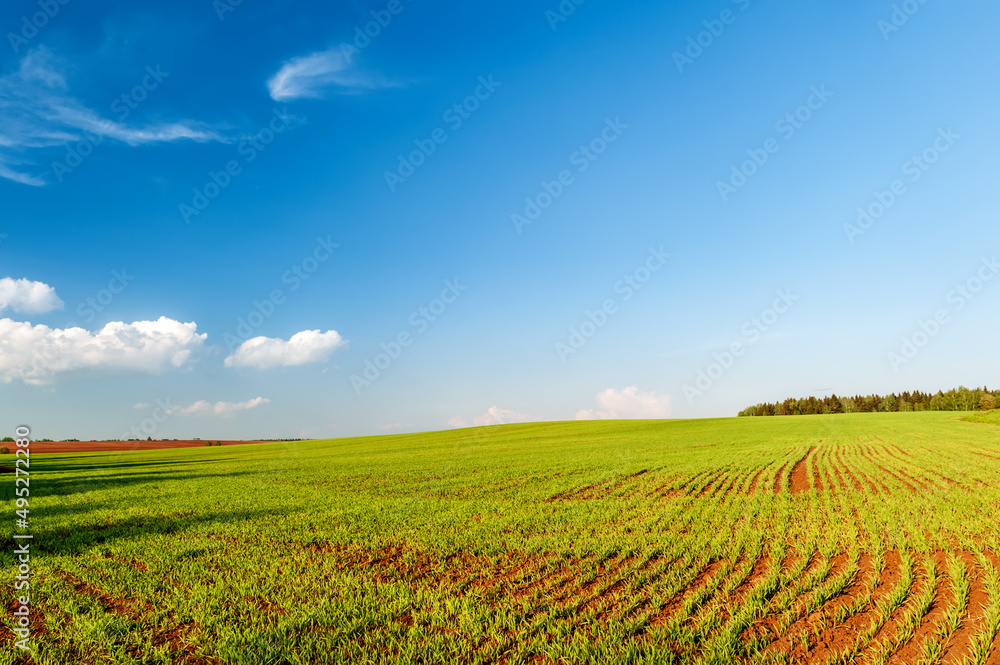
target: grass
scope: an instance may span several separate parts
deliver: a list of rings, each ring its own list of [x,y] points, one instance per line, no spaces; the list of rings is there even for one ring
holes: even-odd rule
[[[650,663],[849,662],[848,657],[871,652],[880,663],[905,646],[929,610],[928,572],[917,564],[936,551],[949,552],[948,577],[960,592],[940,628],[943,639],[971,628],[971,662],[985,663],[1000,624],[995,559],[1000,543],[997,429],[963,421],[962,414],[933,412],[683,421],[612,421],[510,425],[412,435],[134,452],[44,455],[32,459],[34,663]],[[890,551],[904,563],[887,589],[870,585],[845,597],[863,554],[879,579]],[[866,618],[858,643],[823,646],[824,636],[852,617]],[[9,546],[2,555],[0,602],[13,606],[14,560]],[[11,647],[10,614],[4,620],[0,665],[31,661]],[[990,606],[967,615],[971,582],[984,579]],[[938,663],[945,645],[920,640],[921,657]],[[960,552],[973,552],[983,575],[961,563]],[[877,632],[892,616],[902,627],[888,636]],[[4,498],[12,505],[13,479],[3,482]],[[11,543],[11,519],[0,537]]]

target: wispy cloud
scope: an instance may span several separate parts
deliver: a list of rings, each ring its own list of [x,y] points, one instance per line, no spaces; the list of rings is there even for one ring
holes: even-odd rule
[[[78,101],[70,92],[62,71],[64,67],[60,60],[45,47],[39,47],[26,54],[16,72],[0,77],[0,177],[27,185],[38,186],[46,184],[32,156],[42,149],[62,146],[94,136],[105,137],[131,146],[187,140],[198,141],[226,141],[224,137],[203,123],[191,122],[176,122],[142,126],[131,126],[107,118]]]
[[[362,71],[349,55],[350,50],[341,45],[326,50],[290,59],[266,82],[271,96],[275,101],[286,101],[302,98],[320,98],[324,92],[331,90],[341,93],[353,94],[366,90],[399,87],[401,83],[376,74]]]

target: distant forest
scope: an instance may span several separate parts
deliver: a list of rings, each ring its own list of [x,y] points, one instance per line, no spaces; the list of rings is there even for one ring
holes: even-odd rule
[[[749,407],[740,412],[738,416],[768,416],[871,412],[950,411],[994,410],[1000,400],[1000,391],[991,391],[984,387],[972,389],[960,387],[949,391],[932,394],[915,391],[885,396],[875,395],[844,397],[833,395],[826,397],[790,398],[778,403],[764,403]]]

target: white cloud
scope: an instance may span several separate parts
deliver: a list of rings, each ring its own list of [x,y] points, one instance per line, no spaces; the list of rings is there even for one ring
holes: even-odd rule
[[[529,416],[512,410],[502,409],[496,406],[492,406],[483,414],[473,418],[472,426],[484,426],[513,423],[526,422],[530,420]],[[447,423],[450,427],[459,428],[465,428],[470,426],[468,422],[463,416],[456,416],[449,419]]]
[[[41,282],[22,279],[15,280],[9,277],[0,278],[0,312],[9,307],[16,312],[31,313],[44,313],[63,308],[64,303],[56,294],[54,288]]]
[[[171,367],[180,368],[192,362],[192,354],[202,348],[207,335],[197,333],[196,323],[183,323],[161,316],[157,321],[110,322],[95,334],[79,327],[58,329],[0,318],[0,381],[9,383],[17,377],[30,384],[48,384],[59,374],[77,370],[122,371],[157,373]]]
[[[37,174],[38,168],[25,154],[41,149],[67,145],[90,137],[96,142],[105,137],[133,146],[182,140],[205,141],[226,141],[223,137],[202,123],[190,122],[173,122],[136,127],[105,118],[84,105],[71,95],[61,70],[66,66],[43,46],[29,52],[22,60],[18,71],[0,77],[0,178],[38,187],[47,183]]]
[[[495,406],[491,406],[484,415],[476,416],[473,420],[473,425],[478,426],[524,422],[530,420],[527,415],[516,412],[512,410],[502,409]]]
[[[399,85],[380,76],[360,71],[351,60],[349,47],[342,45],[327,50],[293,58],[284,63],[276,74],[266,82],[271,96],[275,101],[286,101],[302,98],[318,98],[324,90],[332,87],[347,93],[355,93],[362,90],[395,87]]]
[[[596,396],[599,409],[583,409],[577,412],[576,420],[609,419],[660,419],[669,417],[672,411],[672,405],[668,395],[658,395],[654,392],[643,392],[634,386],[621,390],[607,389]]]
[[[203,400],[194,403],[186,407],[180,407],[170,412],[171,415],[175,414],[180,415],[211,415],[220,416],[226,418],[232,417],[241,411],[249,410],[270,402],[270,400],[262,397],[258,397],[244,402],[239,403],[220,401],[213,404]]]
[[[264,369],[281,366],[294,366],[321,363],[326,361],[335,349],[346,345],[346,341],[334,330],[322,333],[318,330],[298,332],[287,341],[277,338],[257,337],[244,341],[224,362],[225,367],[252,367],[258,369]]]
[[[387,430],[402,429],[402,425],[399,423],[390,424],[382,425],[378,426],[378,430],[387,431]]]

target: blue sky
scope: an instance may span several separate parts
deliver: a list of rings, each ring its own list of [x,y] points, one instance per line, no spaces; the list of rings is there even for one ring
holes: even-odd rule
[[[901,391],[996,383],[1000,236],[996,198],[1000,56],[994,32],[1000,9],[995,3],[833,2],[797,7],[761,0],[706,3],[529,3],[315,2],[18,2],[0,11],[0,318],[0,401],[5,429],[28,422],[38,437],[246,438],[344,436],[528,420],[727,416],[750,404],[792,396]]]

